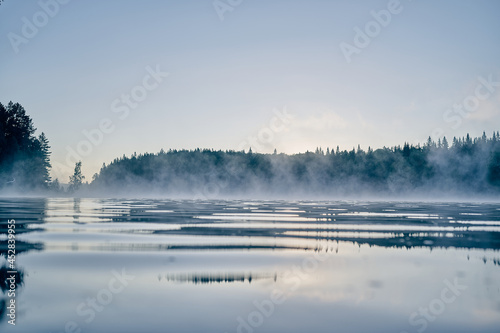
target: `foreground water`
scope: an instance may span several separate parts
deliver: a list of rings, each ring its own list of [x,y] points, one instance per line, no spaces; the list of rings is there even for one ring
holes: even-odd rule
[[[193,201],[86,199],[0,199],[1,252],[3,257],[0,274],[2,290],[0,332],[347,332],[500,332],[500,205],[471,203],[417,203],[246,201]],[[10,219],[16,220],[16,296],[9,298],[7,232]],[[8,324],[10,299],[15,299],[15,326]]]

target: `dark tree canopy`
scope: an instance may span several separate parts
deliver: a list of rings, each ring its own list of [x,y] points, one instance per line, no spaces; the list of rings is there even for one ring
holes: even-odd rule
[[[46,189],[50,181],[49,171],[50,167],[50,148],[48,140],[43,132],[37,137],[34,136],[36,129],[33,124],[32,120],[23,107],[18,103],[9,102],[6,107],[0,103],[0,189],[12,188],[23,190]]]

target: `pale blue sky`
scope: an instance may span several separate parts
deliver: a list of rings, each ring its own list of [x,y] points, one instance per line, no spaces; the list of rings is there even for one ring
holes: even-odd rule
[[[398,14],[392,14],[390,22],[371,38],[371,43],[347,62],[340,48],[342,42],[354,45],[355,27],[361,28],[374,19],[369,12],[385,10],[391,1],[244,0],[220,18],[211,0],[174,1],[74,1],[61,5],[53,17],[43,14],[41,5],[55,0],[29,1],[6,0],[0,4],[0,101],[5,104],[10,100],[20,102],[32,117],[39,132],[44,131],[50,140],[53,153],[54,175],[65,183],[73,165],[66,166],[67,152],[86,139],[82,131],[96,129],[102,119],[109,119],[114,129],[103,134],[101,142],[91,145],[91,152],[82,157],[87,179],[102,165],[124,154],[154,152],[164,149],[196,148],[237,149],[247,138],[269,130],[276,110],[285,110],[294,117],[273,134],[271,142],[258,141],[262,152],[278,151],[292,153],[313,150],[318,146],[350,149],[358,143],[364,148],[423,142],[438,129],[449,137],[500,130],[500,89],[494,83],[500,80],[500,1],[461,1],[401,0]],[[112,102],[142,83],[148,67],[170,73],[123,119],[111,109]],[[38,32],[17,46],[18,53],[12,45],[13,33],[23,39],[23,16],[31,23],[38,18]],[[484,97],[462,114],[450,110],[456,103],[473,102],[477,85]],[[477,77],[493,81],[493,87],[485,87]]]

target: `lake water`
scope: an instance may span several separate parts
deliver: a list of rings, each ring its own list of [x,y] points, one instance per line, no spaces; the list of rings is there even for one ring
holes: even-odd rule
[[[142,332],[385,332],[500,332],[500,204],[487,203],[353,202],[139,200],[57,198],[53,199],[0,199],[2,287],[0,332]],[[7,232],[9,219],[16,219],[16,326],[9,325],[8,293]]]

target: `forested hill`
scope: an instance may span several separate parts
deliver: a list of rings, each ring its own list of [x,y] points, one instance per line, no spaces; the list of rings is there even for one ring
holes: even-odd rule
[[[435,193],[500,194],[500,136],[497,131],[491,136],[454,138],[450,144],[445,137],[435,142],[430,139],[422,146],[407,145],[364,151],[360,148],[349,151],[341,151],[328,148],[294,155],[227,151],[201,150],[172,150],[155,154],[135,155],[114,160],[111,164],[103,166],[99,173],[95,174],[90,189],[111,193],[134,194],[186,194],[200,199],[222,195],[241,194],[249,196],[256,194],[281,195],[306,194],[328,195],[359,194],[398,194],[417,193],[424,194],[431,190]]]

